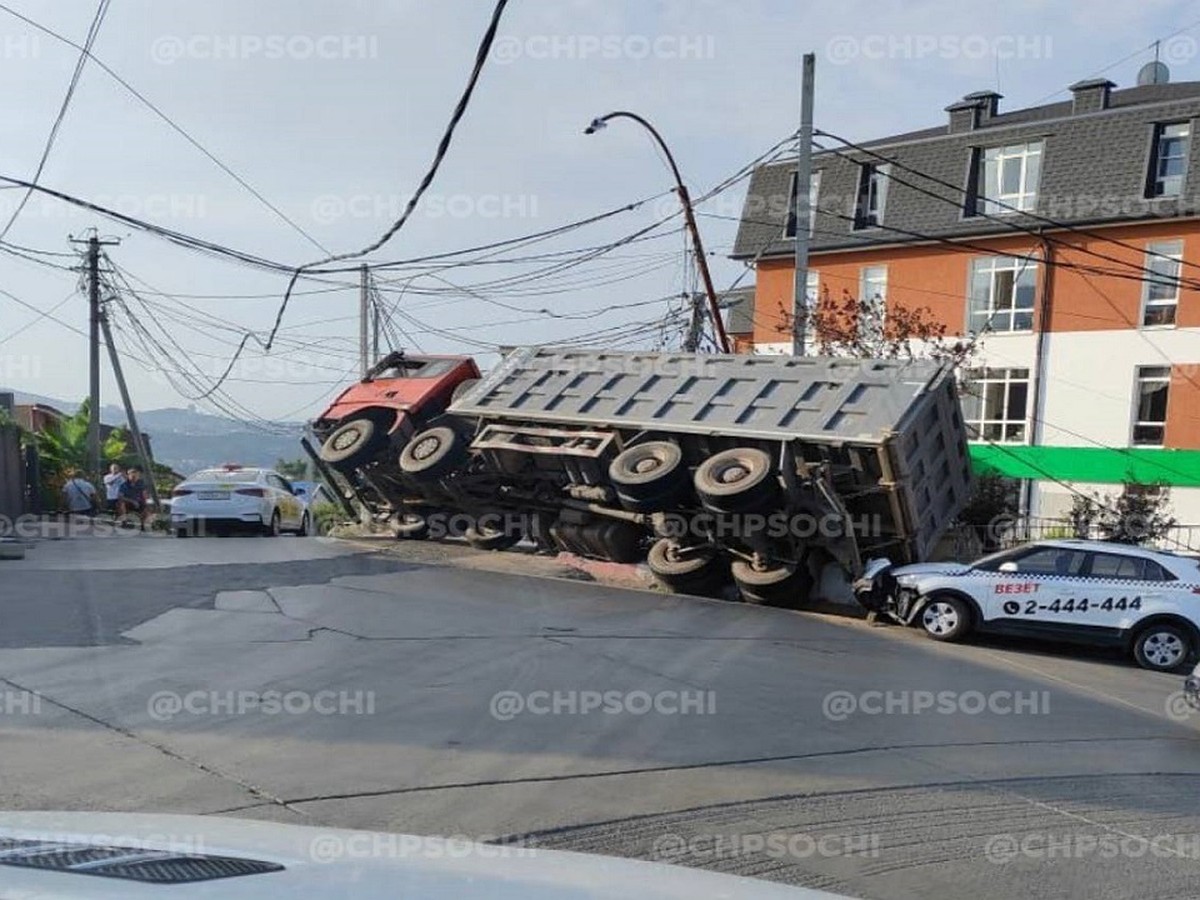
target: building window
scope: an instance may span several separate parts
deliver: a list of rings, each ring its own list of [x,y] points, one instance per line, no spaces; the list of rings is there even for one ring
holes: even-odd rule
[[[1162,446],[1164,439],[1170,381],[1170,367],[1140,367],[1136,370],[1135,401],[1135,415],[1131,440],[1134,445]]]
[[[962,398],[963,412],[970,436],[975,439],[998,442],[1024,442],[1027,434],[1027,407],[1029,391],[1029,370],[1013,368],[986,368],[967,371]]]
[[[1036,207],[1043,147],[1043,143],[1039,141],[987,149],[980,152],[973,208],[968,210],[969,215],[1000,215],[1024,211],[1033,211]]]
[[[887,266],[872,266],[861,269],[859,300],[859,334],[863,339],[874,340],[882,338],[886,316],[887,274]]]
[[[797,197],[797,177],[794,172],[790,178],[788,208],[784,233],[786,238],[794,238],[796,234],[796,221],[795,208]],[[809,234],[812,235],[816,217],[817,205],[821,176],[821,172],[813,172],[810,184],[809,199],[810,213]]]
[[[1155,129],[1147,188],[1147,196],[1152,198],[1180,196],[1182,190],[1183,182],[1186,172],[1190,138],[1190,123],[1170,123],[1157,125]]]
[[[1006,257],[987,257],[972,260],[967,329],[978,334],[986,330],[998,332],[1029,331],[1032,327],[1036,288],[1037,264],[1030,258]]]
[[[860,173],[854,218],[854,229],[878,227],[882,224],[883,220],[890,166],[886,164],[863,164],[860,168]]]
[[[1143,283],[1142,325],[1147,326],[1175,325],[1179,296],[1179,281],[1183,248],[1182,241],[1150,243],[1147,247],[1145,266],[1150,271],[1146,276]]]

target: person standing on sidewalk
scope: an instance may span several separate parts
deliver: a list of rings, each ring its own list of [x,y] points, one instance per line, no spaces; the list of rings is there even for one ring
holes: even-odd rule
[[[119,488],[118,518],[122,518],[129,513],[135,513],[138,517],[141,531],[145,531],[145,524],[150,512],[147,503],[146,484],[142,481],[140,469],[133,467],[128,470],[127,477]]]
[[[67,508],[70,513],[91,516],[95,514],[97,507],[97,493],[95,487],[79,474],[78,470],[70,469],[67,473],[67,480],[64,484],[62,491]]]
[[[121,496],[120,489],[127,479],[120,465],[116,463],[111,463],[109,472],[104,477],[104,481],[106,496],[106,508],[109,513],[116,516],[119,501]]]

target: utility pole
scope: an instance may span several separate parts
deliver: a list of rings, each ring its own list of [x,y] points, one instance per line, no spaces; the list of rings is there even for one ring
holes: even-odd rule
[[[804,356],[808,314],[807,289],[809,249],[812,213],[810,201],[811,196],[815,54],[805,53],[802,60],[801,118],[798,141],[795,206],[793,211],[795,223],[793,325],[792,352],[794,356]]]
[[[87,243],[87,264],[89,312],[89,422],[87,448],[87,462],[90,474],[94,479],[101,474],[100,407],[100,325],[101,317],[100,302],[99,259],[102,246],[116,245],[119,241],[102,241],[95,233],[85,242],[72,239],[74,243]]]
[[[369,281],[370,277],[368,266],[364,263],[360,267],[359,341],[361,378],[365,378],[369,369],[368,352]]]
[[[691,310],[688,330],[684,342],[683,348],[685,352],[694,352],[698,350],[701,336],[703,332],[704,310],[705,295],[698,292],[692,292],[690,299]]]
[[[111,365],[119,390],[136,452],[146,475],[147,486],[157,512],[163,512],[154,478],[153,462],[138,424],[121,366],[119,356],[114,342],[106,313],[101,308],[99,322],[107,347]]]
[[[381,325],[381,314],[378,302],[372,304],[373,311],[372,320],[372,351],[371,358],[377,361],[380,357],[379,344]]]

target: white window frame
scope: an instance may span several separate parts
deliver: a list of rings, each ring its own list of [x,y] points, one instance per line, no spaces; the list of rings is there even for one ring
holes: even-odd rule
[[[819,293],[820,279],[818,270],[808,269],[806,283],[806,309],[808,314],[805,324],[803,347],[803,352],[807,355],[813,352],[817,344],[817,338],[813,321],[813,313],[819,301]]]
[[[888,267],[883,265],[861,267],[859,282],[859,294],[860,304],[880,305],[884,314],[880,324],[882,328],[886,321],[888,282]],[[860,336],[869,339],[878,339],[883,337],[882,333],[870,333],[865,330],[865,322],[860,320],[859,325]],[[874,296],[869,296],[874,288]]]
[[[1130,445],[1140,447],[1164,447],[1166,427],[1169,413],[1171,374],[1171,366],[1137,366],[1135,370],[1130,436]],[[1140,419],[1140,410],[1142,394],[1142,386],[1146,384],[1164,384],[1167,390],[1166,403],[1162,421]],[[1156,442],[1137,439],[1137,429],[1149,427],[1162,428],[1162,439]]]
[[[853,212],[853,230],[864,230],[882,227],[886,208],[887,190],[891,167],[888,163],[879,164],[863,163],[861,167],[855,205]]]
[[[1033,330],[1037,304],[1037,262],[1034,257],[994,256],[972,258],[968,271],[966,331],[980,334],[985,330],[995,333],[1025,333]],[[1012,293],[1007,307],[998,306],[996,302],[996,274],[1005,271],[1013,271]],[[974,289],[977,274],[984,272],[990,276],[986,304],[978,310]],[[1027,276],[1032,279],[1033,295],[1029,307],[1017,306],[1019,280]],[[1017,316],[1025,313],[1029,313],[1030,323],[1028,327],[1015,328]],[[976,321],[978,311],[987,314],[984,320],[977,328]]]
[[[1180,279],[1183,255],[1183,244],[1182,240],[1147,243],[1144,267],[1149,270],[1154,269],[1156,265],[1173,262],[1174,274],[1155,276],[1147,273],[1143,280],[1142,299],[1139,321],[1142,328],[1172,328],[1176,326],[1180,294]],[[1155,309],[1171,309],[1170,322],[1151,322],[1147,320],[1149,312]],[[1154,285],[1174,287],[1173,296],[1152,298],[1151,291]]]
[[[793,172],[790,176],[788,194],[788,207],[785,212],[784,219],[783,238],[790,240],[795,238],[795,231],[792,220],[795,209],[795,204],[797,188],[797,173]],[[812,236],[817,216],[817,208],[821,179],[821,171],[813,171],[810,183],[809,200],[810,207],[809,236]]]
[[[1182,195],[1188,172],[1188,158],[1190,154],[1191,132],[1191,121],[1177,121],[1160,123],[1155,126],[1149,172],[1147,182],[1147,197],[1151,199],[1178,197]],[[1183,140],[1183,170],[1178,176],[1166,176],[1160,174],[1162,159],[1163,138]],[[1176,190],[1161,190],[1160,186],[1165,187],[1167,180],[1178,178],[1178,185]],[[1182,133],[1167,135],[1169,129],[1182,129]]]
[[[1007,215],[1035,211],[1039,192],[1041,168],[1044,152],[1044,141],[1039,140],[1018,144],[987,148],[980,151],[975,215]],[[1005,161],[1019,160],[1020,170],[1018,189],[1014,192],[1003,192],[1003,174]]]
[[[1033,386],[1030,376],[1030,369],[1022,367],[991,367],[969,370],[965,373],[963,390],[978,398],[978,416],[974,418],[963,417],[966,425],[975,434],[973,439],[991,443],[1028,444],[1030,432],[1029,422],[1030,398]],[[1025,400],[1023,413],[1020,418],[1008,418],[1008,409],[1014,385],[1025,385]],[[1002,385],[1000,408],[995,415],[989,415],[987,386],[996,384]],[[999,429],[999,437],[986,437],[989,426]]]

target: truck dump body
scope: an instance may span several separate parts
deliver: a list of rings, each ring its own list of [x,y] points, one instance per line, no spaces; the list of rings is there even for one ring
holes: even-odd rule
[[[923,559],[967,498],[971,480],[965,433],[952,376],[930,361],[862,360],[837,358],[586,351],[551,348],[519,348],[449,407],[452,415],[510,424],[539,424],[717,438],[720,445],[760,442],[788,444],[802,462],[831,467],[835,491],[851,516],[871,517],[882,522],[881,534],[863,536],[864,551],[890,544],[889,552],[911,559]]]

